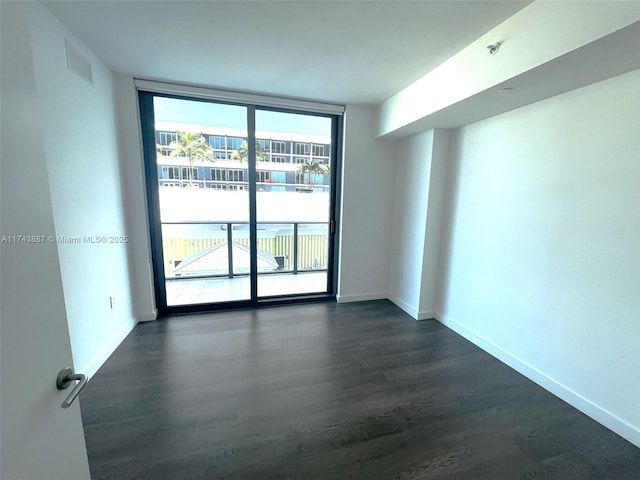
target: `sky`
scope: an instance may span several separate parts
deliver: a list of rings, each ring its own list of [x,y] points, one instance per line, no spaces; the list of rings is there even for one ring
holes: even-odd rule
[[[246,107],[206,102],[160,97],[154,97],[154,109],[155,121],[160,122],[191,123],[201,125],[246,129]],[[317,135],[330,137],[331,132],[331,119],[326,117],[285,113],[262,110],[256,110],[256,130]]]

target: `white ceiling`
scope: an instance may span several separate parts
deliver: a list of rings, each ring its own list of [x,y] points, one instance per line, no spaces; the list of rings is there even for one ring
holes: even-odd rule
[[[419,78],[512,15],[527,5],[531,1],[455,1],[228,1],[103,1],[49,0],[42,3],[94,52],[114,70],[143,78],[342,103],[378,104]]]

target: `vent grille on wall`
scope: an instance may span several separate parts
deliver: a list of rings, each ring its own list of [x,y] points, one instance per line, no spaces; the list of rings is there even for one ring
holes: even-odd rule
[[[93,85],[92,67],[90,63],[81,56],[74,48],[71,43],[65,40],[67,63],[68,68],[90,84]]]

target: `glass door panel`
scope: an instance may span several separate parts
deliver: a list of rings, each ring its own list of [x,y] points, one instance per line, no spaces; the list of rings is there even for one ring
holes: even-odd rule
[[[161,245],[167,306],[191,305],[251,299],[249,276],[251,261],[249,249],[249,195],[246,139],[247,135],[247,107],[155,96],[153,102],[155,124],[156,162],[161,230]]]
[[[329,229],[330,225],[332,149],[332,119],[327,117],[258,110],[256,112],[256,207],[258,250],[258,265],[263,264],[263,268],[258,268],[257,297],[265,297],[300,294],[326,293],[328,288]],[[274,268],[266,268],[268,263]]]
[[[158,307],[162,312],[203,310],[224,307],[230,302],[242,306],[289,300],[288,296],[309,295],[320,298],[332,295],[334,262],[336,153],[341,120],[335,115],[295,113],[271,110],[253,105],[231,105],[184,97],[173,97],[141,91],[139,95],[147,180],[147,190]]]

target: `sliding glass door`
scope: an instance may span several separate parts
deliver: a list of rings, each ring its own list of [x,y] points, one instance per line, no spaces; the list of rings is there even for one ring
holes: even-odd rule
[[[257,238],[260,254],[266,253],[276,259],[278,266],[275,271],[288,274],[275,276],[269,271],[259,271],[257,288],[259,297],[311,293],[327,290],[332,189],[331,180],[331,118],[258,110],[256,114],[256,168],[257,172],[256,195]]]
[[[254,105],[232,105],[190,98],[139,92],[157,301],[160,310],[173,311],[252,305],[262,302],[333,296],[334,284],[337,132],[339,119],[335,116],[261,108]]]
[[[157,189],[161,236],[158,240],[156,256],[162,257],[162,270],[155,274],[163,276],[167,305],[171,306],[243,300],[251,299],[248,277],[250,271],[249,240],[249,203],[246,161],[233,159],[234,153],[240,151],[247,136],[247,107],[226,105],[163,97],[153,97],[155,151],[155,163],[152,167],[158,178],[150,188]]]

